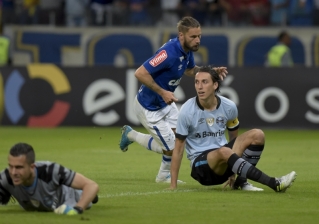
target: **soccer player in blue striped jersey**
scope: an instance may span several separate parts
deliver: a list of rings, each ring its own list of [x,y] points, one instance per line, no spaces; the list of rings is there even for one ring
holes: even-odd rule
[[[35,162],[35,153],[31,145],[24,143],[18,143],[10,149],[8,160],[9,167],[0,173],[0,204],[6,205],[12,196],[17,201],[24,210],[29,211],[50,211],[59,214],[73,215],[80,214],[86,209],[91,207],[92,203],[96,203],[98,199],[97,195],[99,187],[95,182],[78,173],[66,168],[59,164],[47,161],[40,162]]]
[[[173,95],[181,80],[183,75],[194,77],[199,67],[195,65],[193,53],[199,49],[201,36],[201,28],[199,22],[195,19],[191,17],[184,17],[177,23],[178,33],[178,37],[170,40],[159,49],[154,56],[145,61],[143,65],[138,68],[135,73],[136,78],[142,83],[134,103],[134,111],[141,124],[145,127],[149,134],[145,134],[135,131],[129,126],[125,125],[122,129],[122,133],[120,143],[120,148],[123,152],[127,151],[129,144],[136,142],[148,149],[154,152],[162,154],[162,159],[159,171],[155,181],[170,183],[170,173],[171,157],[175,142],[175,131],[178,114],[178,109],[175,103],[179,100]],[[226,76],[227,71],[225,67],[215,68],[222,77]]]
[[[238,114],[237,108],[234,102],[222,96],[216,95],[219,91],[220,79],[216,71],[209,66],[202,66],[195,76],[195,88],[197,93],[196,97],[190,99],[183,104],[178,118],[176,132],[176,143],[172,159],[171,172],[171,189],[177,188],[177,179],[184,151],[184,147],[186,147],[187,158],[191,161],[191,176],[202,185],[217,185],[225,183],[233,188],[237,182],[242,189],[246,187],[249,190],[257,190],[260,188],[245,185],[247,178],[265,185],[278,192],[285,192],[295,179],[297,174],[294,171],[280,178],[270,177],[259,169],[255,167],[259,160],[264,147],[265,138],[262,130],[258,129],[252,129],[238,136],[239,122],[237,118]],[[225,133],[228,129],[229,141],[227,143]],[[238,175],[237,179],[235,180],[236,175]]]

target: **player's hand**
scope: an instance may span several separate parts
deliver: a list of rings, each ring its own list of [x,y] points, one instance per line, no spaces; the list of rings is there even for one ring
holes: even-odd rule
[[[58,214],[71,215],[76,215],[80,213],[75,209],[72,207],[68,205],[67,205],[64,204],[60,206],[54,210],[54,213]]]
[[[225,183],[223,187],[224,190],[228,185],[230,188],[233,188],[234,182],[235,184],[236,176],[234,173],[233,175],[229,177],[229,178]]]
[[[173,92],[168,91],[164,91],[162,95],[161,95],[166,104],[170,105],[171,103],[176,102],[178,101],[177,97],[176,99]]]
[[[223,79],[224,81],[224,79],[227,75],[228,74],[227,67],[215,67],[214,69],[219,75],[222,81]]]

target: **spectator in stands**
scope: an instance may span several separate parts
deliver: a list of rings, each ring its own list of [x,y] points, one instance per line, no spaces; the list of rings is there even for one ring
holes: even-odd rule
[[[290,0],[289,9],[289,25],[292,26],[311,26],[313,21],[312,17],[313,7],[313,0]]]
[[[270,49],[267,54],[266,66],[269,67],[291,67],[294,65],[290,49],[289,47],[291,43],[291,39],[289,34],[284,31],[279,34],[278,40],[278,44],[277,44]]]
[[[146,0],[129,0],[129,8],[130,12],[129,21],[130,25],[149,25],[151,24],[150,17],[148,14],[147,9],[148,1]]]
[[[271,25],[276,26],[283,26],[287,25],[288,15],[288,9],[289,1],[291,0],[270,0],[271,7],[271,11],[270,20]]]
[[[113,5],[113,17],[114,19],[112,25],[119,26],[123,25],[127,25],[128,23],[128,5],[129,5],[127,0],[114,0]]]
[[[190,16],[195,18],[200,24],[204,24],[204,23],[206,16],[207,11],[206,6],[206,0],[182,0],[182,2],[184,10],[184,16]]]
[[[247,26],[249,23],[249,11],[245,2],[244,1],[234,0],[219,0],[220,4],[227,14],[227,25],[230,26]]]
[[[112,24],[113,14],[112,16],[113,0],[91,0],[91,11],[92,15],[91,16],[92,20],[92,24],[97,26],[101,26],[109,24]]]
[[[162,15],[161,19],[162,25],[167,26],[175,26],[179,20],[179,17],[178,12],[181,6],[180,4],[180,0],[162,0],[161,3]]]
[[[224,11],[220,3],[220,0],[206,0],[206,9],[207,11],[206,15],[205,24],[211,26],[211,25],[220,26],[223,24],[222,17]]]
[[[88,24],[87,19],[87,10],[86,12],[87,7],[89,4],[89,0],[65,0],[65,5],[66,25],[68,26],[72,26],[70,27],[79,26],[85,26]]]
[[[22,9],[19,16],[20,24],[38,24],[39,12],[39,0],[23,0],[22,3]]]
[[[246,6],[248,9],[250,19],[250,23],[255,26],[265,26],[269,24],[269,18],[270,12],[269,1],[267,0],[247,0],[246,2]]]
[[[314,0],[314,4],[313,19],[313,25],[315,26],[319,26],[319,0]]]
[[[3,66],[9,65],[11,64],[10,53],[10,39],[7,37],[3,35],[3,28],[1,23],[0,26],[0,67]]]
[[[1,9],[2,15],[2,20],[3,24],[12,24],[16,21],[14,21],[15,17],[15,1],[13,0],[2,0],[2,11]]]
[[[64,14],[63,0],[40,0],[40,22],[41,24],[60,25],[64,25],[65,23]]]

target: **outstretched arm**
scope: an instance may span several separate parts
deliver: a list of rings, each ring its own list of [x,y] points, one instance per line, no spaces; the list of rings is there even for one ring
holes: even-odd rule
[[[183,154],[185,143],[185,139],[180,139],[176,138],[175,143],[175,148],[173,151],[173,153],[171,165],[171,182],[170,189],[176,189],[177,187],[177,183],[178,175],[181,164],[182,158],[183,158]]]
[[[225,77],[226,77],[228,73],[227,68],[228,67],[214,67],[214,71],[215,69],[216,71],[219,75],[222,81]],[[199,70],[199,66],[196,66],[191,69],[185,69],[187,70],[183,73],[188,76],[194,77]]]
[[[83,209],[83,210],[86,209],[90,202],[92,202],[94,198],[95,198],[98,192],[99,188],[98,184],[92,180],[91,180],[79,173],[76,173],[72,183],[71,186],[72,188],[79,189],[83,191],[80,199],[76,205],[77,206]]]

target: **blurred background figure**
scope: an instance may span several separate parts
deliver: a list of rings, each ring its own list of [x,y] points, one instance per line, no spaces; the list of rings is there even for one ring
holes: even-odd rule
[[[112,14],[113,4],[113,0],[91,0],[91,20],[92,25],[97,26],[99,26],[112,25],[112,21],[113,17]]]
[[[0,21],[0,67],[3,66],[9,65],[11,64],[10,51],[10,39],[7,37],[3,35],[3,25]]]
[[[161,3],[162,14],[161,19],[162,25],[167,26],[176,26],[177,22],[178,22],[180,17],[179,18],[178,12],[180,9],[180,0],[162,0]]]
[[[227,21],[225,25],[228,26],[247,26],[249,23],[249,11],[245,2],[244,1],[234,0],[218,0],[225,11],[227,15]]]
[[[2,3],[2,20],[3,24],[14,24],[15,22],[15,1],[13,0],[3,0],[1,1]]]
[[[66,25],[70,27],[82,27],[87,26],[88,23],[87,18],[87,6],[89,5],[89,1],[91,0],[65,0],[65,9]]]
[[[56,25],[60,26],[65,24],[63,0],[40,0],[40,24],[49,24],[53,26],[57,26]]]
[[[206,5],[206,0],[182,0],[183,10],[184,8],[184,15],[182,16],[190,16],[195,18],[200,24],[204,24],[206,16],[206,10],[207,12]]]
[[[319,0],[314,0],[314,4],[313,17],[313,25],[315,26],[319,26]]]
[[[130,25],[136,26],[143,25],[151,25],[152,22],[147,10],[148,5],[149,1],[145,0],[129,0],[129,8],[130,12],[129,21]]]
[[[291,43],[291,39],[289,35],[286,31],[284,31],[279,34],[278,39],[278,43],[269,50],[267,54],[267,59],[265,65],[268,67],[291,67],[294,65],[290,49],[289,47]]]
[[[311,26],[313,21],[312,16],[314,6],[313,1],[314,0],[290,0],[289,3],[289,12],[288,10],[289,18],[289,22],[290,26]]]
[[[222,5],[220,4],[220,0],[206,0],[206,10],[207,10],[205,23],[203,23],[207,26],[221,26],[225,23],[223,15],[227,15],[225,14]]]
[[[288,11],[289,1],[291,0],[270,0],[271,15],[270,16],[270,24],[273,26],[285,26],[287,25],[288,15]]]
[[[256,26],[267,26],[269,23],[270,8],[269,1],[267,0],[246,0],[246,6],[248,9],[250,20],[251,25]]]
[[[119,26],[127,25],[128,23],[128,1],[126,0],[114,0],[113,5],[113,21],[112,25]]]
[[[23,0],[20,4],[19,23],[23,25],[30,24],[38,24],[39,16],[39,0]]]

